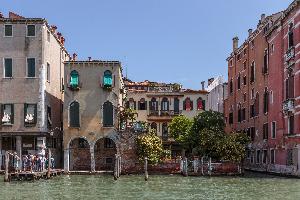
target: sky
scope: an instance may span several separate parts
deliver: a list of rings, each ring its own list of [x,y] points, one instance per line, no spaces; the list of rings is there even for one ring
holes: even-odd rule
[[[86,60],[90,57],[101,60],[117,60],[122,63],[123,74],[133,81],[140,81],[147,80],[170,83],[176,82],[181,84],[186,88],[201,89],[201,81],[205,81],[209,78],[223,75],[227,81],[227,66],[226,59],[232,51],[232,38],[238,35],[240,44],[247,38],[249,28],[255,29],[262,13],[268,15],[281,11],[288,7],[292,0],[218,0],[211,1],[197,0],[86,0],[82,1],[76,0],[0,0],[0,11],[7,17],[9,10],[25,17],[31,17],[46,18],[50,25],[56,25],[66,39],[66,48],[70,54],[77,53],[79,60]]]

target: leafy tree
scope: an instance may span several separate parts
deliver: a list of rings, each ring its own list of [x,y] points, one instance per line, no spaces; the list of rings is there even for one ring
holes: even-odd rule
[[[163,148],[162,143],[160,138],[154,134],[150,132],[151,133],[140,135],[138,136],[136,140],[138,158],[140,162],[144,162],[144,158],[147,157],[148,159],[148,163],[151,164],[156,164],[161,161],[160,160],[163,155]]]
[[[187,139],[190,133],[191,128],[194,122],[185,116],[181,115],[178,116],[174,117],[169,125],[169,128],[171,137],[175,139],[175,141],[176,141],[184,145],[188,145]]]
[[[192,129],[192,132],[196,133],[206,128],[206,129],[215,130],[224,130],[225,124],[223,114],[219,112],[213,111],[209,110],[211,111],[206,111],[199,114],[195,117],[194,116],[194,121]]]

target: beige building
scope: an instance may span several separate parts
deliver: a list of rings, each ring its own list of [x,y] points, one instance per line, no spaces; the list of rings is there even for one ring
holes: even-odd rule
[[[118,150],[116,144],[119,136],[118,131],[119,123],[117,114],[122,104],[124,93],[121,69],[121,64],[117,61],[106,61],[90,60],[88,61],[70,61],[65,63],[65,76],[64,83],[65,87],[64,96],[64,136],[63,140],[64,152],[64,167],[65,171],[84,170],[90,171],[111,170],[114,165],[114,157]]]
[[[204,90],[198,90],[182,89],[180,84],[169,84],[146,81],[142,82],[133,82],[129,80],[124,80],[125,86],[127,93],[126,107],[136,110],[138,114],[137,121],[143,121],[148,122],[152,129],[156,130],[158,136],[162,138],[164,146],[167,148],[171,148],[173,156],[176,156],[180,151],[180,149],[169,136],[168,124],[170,123],[173,117],[181,114],[186,116],[192,118],[207,109],[207,98],[208,92]]]
[[[44,155],[43,147],[47,146],[52,149],[57,165],[59,168],[61,146],[62,112],[63,90],[62,80],[64,76],[63,65],[64,61],[69,60],[69,56],[64,47],[64,38],[57,32],[55,26],[50,27],[46,20],[41,18],[25,18],[13,13],[9,13],[8,19],[0,13],[0,102],[1,106],[0,119],[0,164],[3,165],[3,155],[5,151],[17,152],[18,155],[34,154],[38,154]]]

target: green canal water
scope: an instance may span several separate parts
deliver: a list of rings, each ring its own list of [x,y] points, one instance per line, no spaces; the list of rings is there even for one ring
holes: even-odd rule
[[[292,179],[269,176],[265,176],[254,174],[249,174],[243,177],[214,177],[210,178],[202,177],[183,177],[176,175],[161,176],[155,175],[150,176],[148,182],[145,182],[142,175],[122,176],[118,181],[114,181],[112,176],[106,175],[92,176],[76,175],[57,177],[50,180],[42,180],[34,182],[21,182],[3,183],[3,176],[0,176],[0,199],[28,199],[32,200],[53,199],[90,200],[88,199],[154,199],[156,200],[167,199],[234,199],[239,200],[246,199],[252,200],[261,199],[271,200],[278,199],[283,199],[300,200],[300,179]]]

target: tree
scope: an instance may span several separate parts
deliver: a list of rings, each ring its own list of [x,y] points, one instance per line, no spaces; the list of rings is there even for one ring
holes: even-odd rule
[[[140,162],[144,162],[144,158],[147,157],[148,159],[148,163],[151,164],[156,164],[161,161],[160,160],[163,155],[163,148],[162,144],[161,139],[152,132],[149,133],[141,135],[139,135],[136,140],[138,158]]]
[[[190,133],[191,128],[193,124],[193,121],[186,117],[182,115],[181,115],[174,117],[169,125],[169,128],[171,137],[175,139],[175,141],[176,141],[184,145],[188,145],[187,140],[188,137]]]

